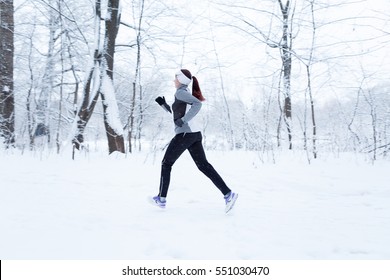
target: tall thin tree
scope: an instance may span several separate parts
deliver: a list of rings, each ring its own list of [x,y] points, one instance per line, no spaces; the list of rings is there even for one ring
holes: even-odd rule
[[[55,63],[55,56],[54,54],[55,50],[56,36],[56,32],[58,28],[57,24],[58,18],[58,12],[52,8],[54,3],[54,0],[49,0],[47,10],[48,8],[49,22],[49,32],[48,49],[47,51],[45,68],[41,83],[41,90],[36,100],[37,105],[35,115],[36,120],[35,137],[42,137],[47,136],[47,141],[50,142],[50,133],[49,118],[50,120],[49,112],[51,96],[53,91],[53,86]]]
[[[14,66],[13,62],[14,50],[14,13],[13,0],[0,0],[0,134],[4,139],[5,146],[8,148],[15,144],[15,115],[14,92],[14,83],[13,74]]]
[[[288,135],[289,143],[289,149],[292,149],[292,119],[291,90],[291,81],[292,59],[292,37],[291,26],[290,22],[292,15],[291,3],[290,0],[283,4],[282,0],[278,0],[282,14],[283,22],[283,28],[282,39],[280,45],[280,49],[282,61],[283,83],[284,105],[284,118],[286,125]]]
[[[138,124],[142,123],[142,97],[141,74],[141,58],[142,36],[142,26],[144,14],[144,7],[145,5],[144,0],[140,0],[139,5],[139,9],[138,22],[135,29],[136,33],[136,46],[137,48],[135,73],[133,83],[133,89],[131,101],[131,107],[130,114],[128,118],[128,124],[125,126],[128,127],[128,148],[130,153],[132,153],[133,149],[132,141],[140,134],[141,126],[136,127],[135,123],[136,111],[138,107],[139,119]],[[133,10],[134,18],[136,18],[135,12],[136,8],[135,7],[137,3],[133,2]],[[137,99],[137,90],[139,94]]]

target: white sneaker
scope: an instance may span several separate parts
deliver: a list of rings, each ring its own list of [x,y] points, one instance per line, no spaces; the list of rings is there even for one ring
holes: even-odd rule
[[[160,197],[158,196],[153,196],[155,197],[151,197],[151,203],[161,208],[165,208],[166,206],[166,201],[162,201]]]
[[[226,207],[225,208],[225,212],[227,213],[233,208],[238,197],[238,194],[233,192],[231,192],[228,194],[230,195],[225,198]]]

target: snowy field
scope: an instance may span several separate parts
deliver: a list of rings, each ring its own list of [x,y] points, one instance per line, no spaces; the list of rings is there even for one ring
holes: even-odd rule
[[[198,171],[187,154],[180,158],[173,169],[167,209],[162,210],[147,203],[147,197],[157,194],[162,153],[152,154],[141,153],[129,156],[117,155],[108,156],[102,153],[91,153],[87,155],[78,155],[76,161],[72,161],[69,153],[61,155],[26,154],[22,156],[17,152],[1,152],[0,159],[0,259],[180,259],[308,259],[390,259],[390,161],[379,161],[372,165],[355,155],[341,155],[337,158],[321,155],[320,159],[308,164],[304,154],[296,153],[278,155],[276,163],[262,163],[256,153],[246,152],[208,152],[208,159],[220,173],[231,188],[241,194],[231,214],[225,215],[222,196],[206,177]]]

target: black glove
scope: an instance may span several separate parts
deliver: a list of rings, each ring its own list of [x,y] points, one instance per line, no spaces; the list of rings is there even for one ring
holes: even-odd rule
[[[175,120],[174,121],[175,125],[180,126],[178,127],[182,127],[184,123],[182,119],[180,118]]]
[[[165,110],[170,113],[172,113],[170,106],[166,103],[164,95],[163,97],[158,96],[160,97],[158,97],[154,100]]]

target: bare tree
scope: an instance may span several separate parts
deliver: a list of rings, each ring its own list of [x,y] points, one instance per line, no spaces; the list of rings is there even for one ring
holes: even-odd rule
[[[132,91],[130,108],[130,112],[127,123],[126,127],[128,128],[128,149],[131,154],[133,151],[133,146],[132,142],[136,137],[141,138],[141,131],[142,127],[139,125],[142,124],[142,96],[141,75],[141,59],[142,37],[142,26],[144,18],[144,9],[145,1],[141,0],[139,2],[138,16],[135,15],[136,10],[135,6],[137,6],[133,0],[133,9],[134,19],[139,18],[135,28],[136,34],[136,59],[135,72],[133,81],[132,86]],[[136,126],[136,115],[138,115],[138,120]]]
[[[131,73],[127,70],[125,75],[132,78],[130,81],[127,77],[124,83],[128,87],[126,97],[123,104],[126,104],[124,109],[128,112],[126,116],[126,123],[125,127],[127,134],[128,151],[131,153],[136,149],[141,150],[141,148],[144,126],[147,121],[146,117],[148,110],[150,103],[155,105],[154,100],[157,94],[156,87],[150,82],[162,74],[158,72],[166,66],[160,64],[163,58],[169,60],[170,52],[165,50],[170,44],[177,45],[179,36],[171,31],[176,27],[164,20],[161,20],[165,18],[182,20],[182,16],[178,17],[176,9],[163,1],[156,1],[148,2],[144,0],[131,0],[131,9],[128,9],[127,20],[132,17],[133,21],[132,25],[122,21],[121,23],[132,30],[131,42],[124,44],[119,44],[119,46],[129,48],[130,52],[125,59],[130,65]],[[153,73],[149,72],[154,68]]]
[[[287,130],[288,134],[289,144],[289,149],[292,149],[292,133],[291,128],[292,122],[291,120],[292,116],[291,93],[291,81],[292,59],[292,39],[291,22],[293,15],[293,10],[291,6],[290,0],[287,0],[285,4],[282,3],[282,0],[278,0],[283,18],[283,28],[282,39],[280,43],[279,47],[281,54],[282,63],[283,81],[284,107],[284,117]]]
[[[0,134],[4,139],[4,143],[7,148],[14,145],[15,141],[15,116],[14,93],[14,80],[13,76],[14,66],[13,62],[14,52],[14,15],[13,0],[0,0]]]
[[[33,150],[34,146],[34,134],[35,120],[33,116],[32,109],[33,90],[34,84],[34,72],[32,59],[33,53],[33,38],[35,30],[35,25],[33,25],[33,29],[31,33],[32,34],[26,35],[28,34],[24,35],[28,37],[28,55],[27,59],[28,63],[29,83],[26,99],[25,105],[26,109],[27,123],[27,130],[29,142],[29,146],[30,150]]]
[[[293,37],[292,33],[294,13],[294,7],[290,0],[285,1],[279,0],[277,2],[281,15],[281,17],[271,11],[254,6],[235,4],[218,4],[227,7],[226,13],[231,13],[234,9],[239,10],[250,11],[250,16],[254,13],[261,15],[265,14],[273,18],[277,18],[280,23],[280,32],[270,31],[266,31],[262,29],[257,22],[258,19],[251,19],[243,14],[239,13],[238,14],[232,13],[232,17],[233,17],[241,23],[239,24],[229,24],[234,28],[238,29],[245,34],[249,35],[256,40],[267,45],[268,47],[279,50],[281,61],[281,76],[282,86],[281,91],[283,95],[283,104],[281,104],[282,119],[283,119],[286,126],[289,144],[289,149],[292,149],[292,112],[291,89],[291,78],[293,50]],[[279,125],[277,133],[279,136],[281,127]],[[271,30],[270,26],[267,27]]]
[[[229,105],[227,98],[227,95],[225,91],[224,81],[222,72],[220,59],[218,53],[217,47],[216,47],[214,31],[210,19],[211,16],[209,14],[209,20],[210,30],[212,38],[211,38],[213,45],[213,50],[217,64],[218,72],[223,100],[224,114],[226,118],[224,122],[223,121],[223,125],[229,146],[230,150],[233,150],[235,147],[234,134],[231,115]]]
[[[82,104],[77,116],[77,130],[73,140],[74,147],[79,149],[84,140],[83,134],[86,126],[93,112],[99,96],[103,99],[104,122],[110,155],[113,151],[125,152],[124,146],[123,129],[120,122],[113,83],[113,70],[114,64],[115,42],[119,27],[120,19],[119,4],[119,0],[108,0],[107,5],[107,14],[105,18],[104,40],[102,43],[100,38],[101,30],[101,0],[96,0],[95,7],[95,41],[94,62],[89,73],[85,84]]]
[[[306,92],[307,92],[309,96],[311,116],[312,128],[312,142],[313,148],[312,146],[313,157],[317,159],[317,127],[315,115],[315,110],[313,94],[312,89],[312,77],[311,79],[312,71],[312,66],[314,57],[314,51],[316,35],[317,27],[316,28],[315,12],[314,5],[316,0],[309,0],[311,16],[312,35],[311,46],[309,50],[309,56],[306,63],[305,62],[307,77],[307,88]],[[304,129],[305,133],[305,147],[307,147],[306,124]],[[305,115],[305,121],[306,119],[306,113]]]
[[[15,57],[16,65],[18,96],[18,105],[23,100],[24,107],[17,113],[26,117],[26,121],[22,122],[22,133],[18,133],[20,143],[24,142],[23,137],[27,131],[30,150],[39,146],[44,149],[47,143],[56,144],[59,151],[62,135],[68,135],[68,131],[74,119],[80,80],[78,72],[81,72],[78,65],[83,65],[86,50],[85,37],[78,25],[83,25],[84,21],[83,17],[77,17],[75,7],[73,2],[66,3],[62,0],[41,1],[24,1],[17,9],[18,22],[15,33],[17,52]],[[46,50],[42,52],[42,44],[46,41]],[[78,22],[74,19],[78,18]]]
[[[56,34],[58,27],[57,23],[58,21],[58,13],[52,8],[55,0],[49,0],[48,5],[49,22],[48,25],[49,30],[48,51],[47,51],[45,68],[41,84],[41,90],[36,100],[37,105],[35,114],[36,120],[35,137],[47,137],[47,141],[50,142],[50,125],[49,127],[50,112],[49,112],[51,96],[53,91],[53,84],[55,64],[55,44],[57,39]]]

